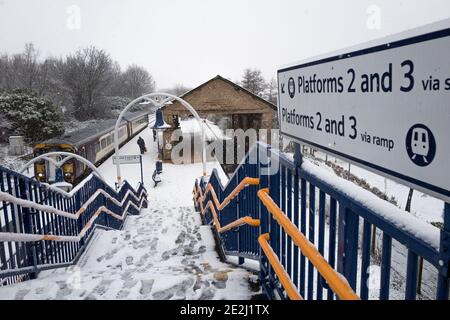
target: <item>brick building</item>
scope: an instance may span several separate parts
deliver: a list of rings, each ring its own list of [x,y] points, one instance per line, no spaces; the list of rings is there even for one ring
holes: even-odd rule
[[[238,85],[218,75],[212,79],[204,83],[181,96],[181,98],[190,103],[198,113],[201,118],[207,119],[214,123],[219,125],[222,129],[243,129],[244,131],[250,128],[257,129],[266,129],[270,132],[273,127],[274,118],[277,110],[276,106],[260,97],[250,92]],[[173,131],[179,128],[178,123],[192,116],[190,112],[177,101],[171,103],[163,107],[164,119],[171,127],[171,129],[164,131],[162,149],[160,155],[164,161],[171,160],[171,150],[178,142],[171,139]],[[201,161],[201,155],[197,154],[192,156],[192,161]],[[251,146],[246,145],[246,150]]]

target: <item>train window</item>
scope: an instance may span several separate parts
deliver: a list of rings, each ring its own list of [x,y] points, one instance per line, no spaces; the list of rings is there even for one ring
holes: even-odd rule
[[[110,135],[107,137],[107,144],[108,146],[111,145],[112,141],[112,139]]]
[[[95,145],[95,153],[98,153],[99,152],[101,148],[100,147],[100,142],[97,142]]]
[[[102,139],[101,142],[101,147],[102,149],[106,148],[107,144],[106,139]]]

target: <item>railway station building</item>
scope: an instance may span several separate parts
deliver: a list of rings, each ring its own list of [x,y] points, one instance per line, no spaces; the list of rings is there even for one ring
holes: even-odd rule
[[[192,105],[202,119],[207,119],[222,131],[225,132],[229,129],[238,130],[256,129],[258,133],[260,129],[266,129],[268,133],[266,141],[270,143],[270,137],[271,129],[274,128],[274,119],[276,119],[276,113],[277,107],[273,104],[247,90],[235,83],[218,75],[181,96],[180,97]],[[170,162],[173,148],[182,141],[182,138],[177,141],[173,140],[172,135],[175,130],[181,129],[184,137],[186,133],[182,123],[188,120],[194,121],[190,112],[177,101],[173,101],[163,107],[164,121],[172,127],[163,133],[163,142],[160,148],[159,153],[160,158],[165,161]],[[183,160],[185,163],[200,162],[202,158],[201,148],[191,148],[197,151],[191,153],[187,159]],[[232,172],[241,159],[235,158],[234,165],[223,164],[222,166],[226,172]],[[245,152],[251,147],[246,140]],[[208,127],[205,131],[210,131]],[[192,139],[193,143],[196,139]]]

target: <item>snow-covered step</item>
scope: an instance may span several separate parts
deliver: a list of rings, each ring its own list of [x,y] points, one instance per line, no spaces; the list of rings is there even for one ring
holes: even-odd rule
[[[199,215],[192,207],[172,207],[163,205],[156,208],[143,210],[141,215],[129,217],[123,230],[117,231],[98,230],[90,246],[77,265],[68,268],[42,272],[38,279],[2,288],[0,292],[0,299],[250,299],[254,294],[249,285],[249,280],[254,280],[256,276],[243,269],[219,261],[211,231],[208,226],[202,226]]]

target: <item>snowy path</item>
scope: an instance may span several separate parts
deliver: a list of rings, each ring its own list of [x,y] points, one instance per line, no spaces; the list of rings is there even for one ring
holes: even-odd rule
[[[140,216],[130,216],[124,229],[120,231],[97,231],[95,237],[86,254],[76,266],[41,273],[38,279],[0,289],[0,299],[164,299],[249,299],[252,295],[248,283],[249,277],[255,277],[243,269],[221,263],[218,259],[210,229],[206,226],[200,226],[200,217],[189,207],[184,208],[163,206],[158,208],[145,210]]]
[[[146,141],[149,152],[144,157],[145,183],[149,192],[149,208],[142,211],[141,215],[128,217],[124,229],[119,231],[97,230],[88,249],[77,265],[69,268],[42,272],[37,279],[6,287],[0,288],[0,299],[240,299],[245,300],[258,293],[252,292],[249,285],[249,279],[255,280],[256,276],[243,269],[219,261],[211,231],[208,226],[202,226],[199,214],[194,211],[191,193],[194,179],[201,174],[201,164],[185,165],[181,166],[164,164],[164,172],[161,176],[163,181],[156,189],[151,182],[151,175],[156,157],[156,147],[153,142],[150,130],[145,130],[141,135]],[[123,175],[132,185],[136,185],[140,179],[139,165],[122,166]],[[115,179],[115,170],[109,158],[99,169],[112,185]],[[122,148],[122,154],[133,154],[137,152],[136,138]],[[208,163],[209,169],[219,164]]]

